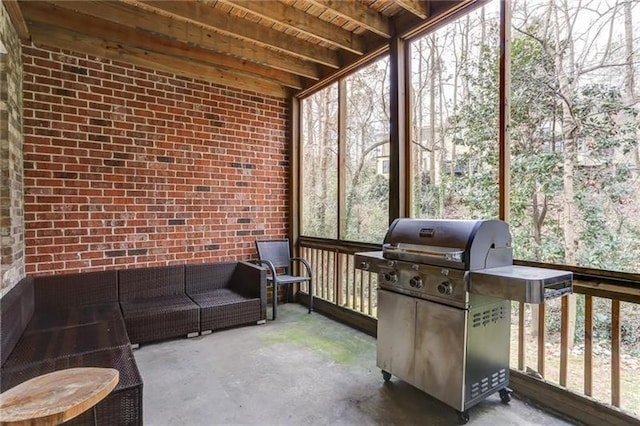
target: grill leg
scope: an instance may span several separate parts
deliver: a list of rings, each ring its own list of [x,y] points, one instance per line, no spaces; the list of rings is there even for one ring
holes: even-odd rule
[[[460,424],[467,424],[470,418],[469,413],[468,411],[460,411],[462,412],[458,412],[458,419]]]

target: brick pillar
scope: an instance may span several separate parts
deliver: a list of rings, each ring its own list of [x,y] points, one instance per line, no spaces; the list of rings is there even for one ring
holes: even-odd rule
[[[3,4],[0,7],[0,261],[0,295],[5,293],[25,276],[24,219],[23,156],[22,105],[22,81],[23,77],[20,42]]]

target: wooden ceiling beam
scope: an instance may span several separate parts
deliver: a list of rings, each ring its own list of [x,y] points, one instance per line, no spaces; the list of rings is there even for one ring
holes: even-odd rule
[[[312,4],[329,9],[343,18],[357,22],[361,26],[368,30],[386,38],[390,38],[392,34],[390,22],[385,16],[362,4],[354,1],[328,0],[307,0]]]
[[[303,11],[275,1],[235,0],[219,0],[220,2],[252,14],[269,21],[277,23],[281,25],[355,54],[360,55],[364,54],[367,50],[367,43],[364,37],[354,34],[335,25],[321,20],[315,17],[309,15]]]
[[[423,0],[395,0],[395,4],[396,3],[403,9],[412,14],[422,19],[428,18],[429,14],[429,9],[428,2]]]
[[[31,2],[24,2],[22,6],[30,22],[47,23],[55,27],[75,31],[78,21],[91,20],[92,25],[86,28],[87,35],[92,37],[124,44],[150,51],[201,63],[207,65],[225,69],[235,70],[247,75],[272,80],[291,88],[302,88],[302,81],[298,76],[241,59],[198,47],[192,46],[141,30],[125,26],[100,19],[94,19],[88,16],[72,11],[60,9],[51,4]]]
[[[467,13],[472,9],[486,4],[489,0],[438,0],[429,2],[429,15],[427,19],[422,19],[412,14],[402,14],[393,19],[396,34],[400,37],[405,38],[411,38],[421,34],[431,28],[435,28],[443,22],[447,22],[455,18],[461,14]]]
[[[66,49],[141,66],[169,73],[252,91],[263,94],[279,97],[288,97],[289,91],[281,85],[273,82],[243,75],[239,73],[194,62],[113,42],[87,36],[85,32],[81,33],[43,23],[34,23],[30,26],[33,43]]]
[[[229,14],[208,4],[197,2],[142,0],[124,0],[128,3],[150,7],[170,17],[204,26],[222,34],[233,36],[264,46],[271,47],[277,50],[300,58],[304,60],[312,61],[333,68],[339,68],[340,62],[337,52],[303,40],[260,24],[249,21]]]
[[[105,1],[70,1],[62,0],[51,2],[60,8],[71,10],[100,19],[104,19],[130,27],[142,29],[193,45],[242,58],[277,69],[316,80],[320,77],[320,70],[318,65],[269,49],[245,42],[233,37],[214,33],[194,24],[173,19],[119,2]],[[87,32],[92,24],[91,20],[83,21],[78,20],[76,27],[78,32]]]
[[[2,0],[3,3],[11,21],[18,36],[22,42],[28,42],[30,38],[28,29],[21,10],[18,4],[17,0]]]

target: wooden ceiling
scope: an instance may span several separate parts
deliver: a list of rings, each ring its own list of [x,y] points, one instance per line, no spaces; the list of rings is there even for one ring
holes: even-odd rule
[[[282,0],[278,1],[234,0],[159,0],[69,1],[3,0],[22,41],[65,49],[130,63],[277,96],[290,96],[313,87],[322,80],[353,67],[367,58],[388,48],[390,39],[417,31],[476,1],[464,0],[424,1],[420,0]]]

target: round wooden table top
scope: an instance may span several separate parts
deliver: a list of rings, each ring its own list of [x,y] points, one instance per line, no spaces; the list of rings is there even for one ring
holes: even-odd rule
[[[92,407],[108,395],[116,386],[119,380],[119,370],[108,368],[74,368],[57,371],[33,378],[10,389],[0,395],[0,425],[56,425],[75,417]]]

